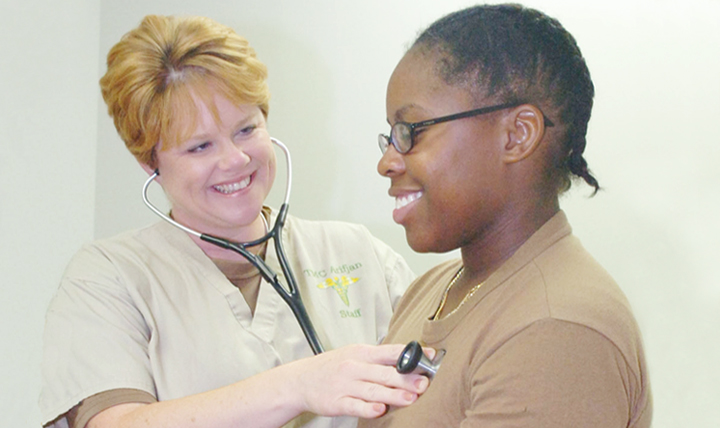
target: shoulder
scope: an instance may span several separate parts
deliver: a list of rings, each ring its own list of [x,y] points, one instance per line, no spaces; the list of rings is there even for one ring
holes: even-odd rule
[[[627,341],[635,342],[639,340],[639,330],[627,298],[615,280],[584,248],[578,239],[573,235],[569,235],[549,248],[534,260],[533,267],[542,279],[542,285],[547,301],[549,315],[553,318],[584,325],[605,335],[612,340],[622,349],[633,348],[638,345]]]
[[[633,340],[640,335],[628,301],[613,277],[592,256],[573,233],[564,213],[560,212],[533,235],[500,270],[499,274],[493,274],[498,291],[497,298],[502,300],[510,307],[519,305],[526,309],[522,311],[524,320],[541,319],[546,317],[587,326],[619,342]],[[619,347],[627,349],[622,343],[618,343]]]
[[[107,301],[111,299],[119,299],[123,301],[123,305],[132,306],[164,288],[184,284],[188,286],[204,278],[208,271],[212,272],[212,263],[195,243],[182,231],[163,230],[165,225],[157,224],[145,228],[128,231],[112,237],[98,240],[86,244],[72,257],[65,270],[55,294],[52,307],[57,308],[69,306],[75,309],[80,301],[89,306],[93,302]]]
[[[81,276],[101,272],[105,269],[123,270],[136,266],[144,266],[165,261],[177,264],[177,258],[184,254],[191,255],[201,251],[184,232],[177,230],[165,223],[160,222],[143,228],[130,230],[111,237],[96,240],[83,245],[71,259],[64,276]]]
[[[568,353],[568,357],[588,361],[587,367],[599,367],[610,364],[618,370],[624,370],[623,381],[630,379],[637,386],[636,391],[643,391],[646,387],[646,367],[641,333],[630,304],[616,281],[584,247],[576,236],[570,233],[548,246],[525,267],[515,279],[525,278],[527,282],[518,285],[522,291],[521,301],[527,302],[525,314],[529,317],[534,313],[537,317],[522,334],[509,340],[514,341],[520,346],[530,346],[555,355],[561,350]],[[520,354],[529,354],[529,350],[520,350]],[[544,338],[537,343],[539,337]]]

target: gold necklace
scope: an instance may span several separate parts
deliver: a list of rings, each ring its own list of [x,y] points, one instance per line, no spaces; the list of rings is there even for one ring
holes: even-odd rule
[[[449,284],[446,288],[444,292],[440,303],[437,309],[431,318],[431,320],[437,320],[444,308],[447,301],[448,296],[451,289],[464,271],[464,266],[462,266],[455,275],[452,279]],[[471,298],[474,294],[484,283],[483,281],[475,286],[467,293],[465,295],[461,301],[447,316],[457,311],[465,302]]]

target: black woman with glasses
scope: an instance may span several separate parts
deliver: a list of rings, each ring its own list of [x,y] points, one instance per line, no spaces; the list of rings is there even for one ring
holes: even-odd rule
[[[621,427],[648,428],[651,422],[652,403],[641,335],[628,302],[618,285],[580,244],[560,207],[559,197],[577,179],[590,185],[595,195],[600,187],[583,157],[594,92],[587,65],[573,37],[557,21],[536,10],[517,5],[487,5],[468,8],[443,17],[422,32],[394,70],[387,88],[387,117],[391,132],[378,138],[383,155],[377,171],[391,181],[389,193],[397,201],[392,218],[405,228],[408,244],[418,252],[445,252],[459,248],[462,258],[443,263],[416,280],[401,301],[393,317],[386,343],[416,342],[445,353],[427,392],[408,408],[392,409],[380,419],[361,421],[360,427]]]

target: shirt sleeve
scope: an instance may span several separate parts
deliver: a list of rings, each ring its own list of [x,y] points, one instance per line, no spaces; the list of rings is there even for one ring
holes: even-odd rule
[[[638,389],[638,381],[615,345],[603,335],[585,326],[553,319],[547,319],[535,323],[517,334],[504,344],[488,359],[474,369],[471,384],[471,406],[461,428],[480,427],[514,427],[553,428],[572,427],[603,428],[626,427],[630,412],[628,392]]]
[[[151,334],[134,297],[129,293],[122,276],[109,259],[98,249],[90,247],[80,252],[71,262],[47,313],[43,343],[42,386],[40,404],[44,423],[55,420],[86,398],[100,392],[120,388],[134,388],[154,395],[154,387],[147,350]]]
[[[115,390],[104,391],[87,398],[68,412],[67,417],[69,428],[84,428],[92,417],[107,409],[116,405],[130,403],[141,403],[150,404],[158,401],[156,398],[147,392],[133,389],[113,389]]]

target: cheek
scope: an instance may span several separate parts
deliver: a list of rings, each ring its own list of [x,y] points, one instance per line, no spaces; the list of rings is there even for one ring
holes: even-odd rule
[[[466,187],[473,178],[476,165],[461,153],[448,151],[448,152],[435,156],[433,162],[426,162],[428,185],[435,189],[436,196],[441,198],[447,202],[452,203],[466,191]]]
[[[271,182],[271,184],[274,179],[276,174],[277,166],[277,160],[274,151],[271,150],[270,157],[268,162],[269,170],[269,178]]]
[[[277,166],[277,161],[275,153],[272,147],[270,147],[265,151],[261,154],[257,155],[262,157],[261,163],[265,165],[266,169],[267,190],[268,194],[274,182],[276,176]]]
[[[212,169],[202,162],[196,161],[187,161],[180,159],[166,159],[159,160],[158,165],[160,173],[158,180],[172,205],[204,190]]]

